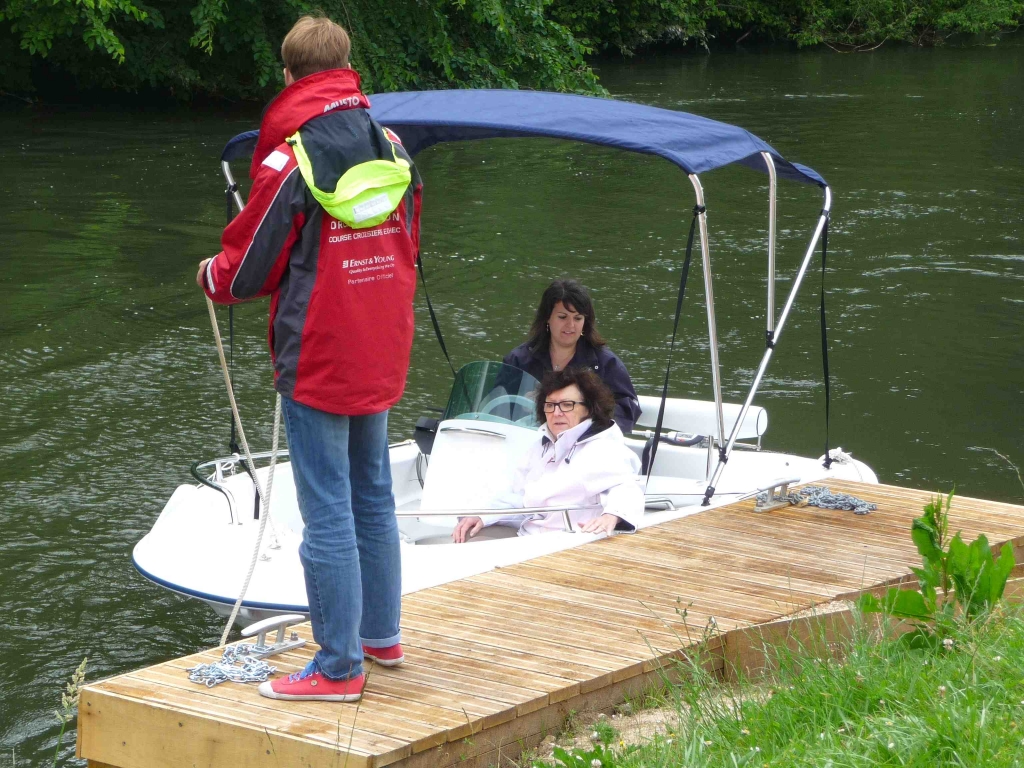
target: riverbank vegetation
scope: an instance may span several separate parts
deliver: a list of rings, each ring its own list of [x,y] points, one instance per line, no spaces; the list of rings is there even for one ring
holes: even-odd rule
[[[669,704],[658,731],[632,743],[627,731],[639,712],[604,721],[590,733],[591,746],[557,747],[522,763],[537,768],[666,768],[670,766],[819,768],[823,766],[896,765],[921,767],[952,766],[1020,767],[1024,746],[1024,687],[1019,670],[1024,669],[1024,608],[1001,604],[979,621],[959,625],[939,648],[917,649],[895,639],[878,642],[864,622],[849,641],[830,644],[831,655],[821,653],[821,643],[793,651],[778,650],[771,658],[775,667],[766,680],[732,685],[719,682],[689,664],[680,684],[665,690]]]
[[[1020,767],[1024,746],[1024,606],[1003,601],[1007,580],[1015,564],[1011,545],[1005,544],[996,558],[983,535],[967,545],[958,533],[950,536],[950,496],[930,502],[909,532],[922,558],[922,568],[914,569],[919,588],[895,587],[880,596],[865,593],[841,621],[832,613],[805,642],[765,646],[766,673],[758,679],[724,683],[710,673],[700,654],[681,664],[676,679],[661,694],[669,705],[663,729],[639,743],[629,743],[607,720],[593,729],[591,746],[555,747],[530,761],[535,768],[639,768],[645,766],[770,767],[864,765]]]
[[[887,43],[940,44],[953,36],[995,33],[1016,28],[1024,19],[1024,0],[633,0],[349,0],[283,0],[192,0],[186,3],[161,0],[0,0],[0,74],[5,92],[23,95],[52,91],[149,92],[187,99],[202,96],[232,99],[263,99],[281,85],[279,42],[298,15],[319,8],[350,30],[354,39],[353,63],[370,91],[448,87],[524,87],[597,93],[603,91],[586,58],[592,54],[632,55],[650,45],[671,44],[704,47],[766,41],[802,46],[827,45],[837,50],[859,50]]]

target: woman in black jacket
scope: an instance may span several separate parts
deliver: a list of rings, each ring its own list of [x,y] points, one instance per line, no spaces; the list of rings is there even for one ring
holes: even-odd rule
[[[571,367],[583,367],[595,372],[610,389],[615,399],[614,419],[624,434],[629,435],[641,412],[636,393],[624,364],[608,347],[596,328],[594,308],[587,289],[575,280],[554,280],[544,292],[526,342],[512,350],[504,359],[504,363],[524,371],[541,381],[547,371],[556,371]]]

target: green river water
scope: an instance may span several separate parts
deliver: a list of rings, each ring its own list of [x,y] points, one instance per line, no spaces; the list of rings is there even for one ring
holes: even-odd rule
[[[0,319],[0,766],[41,764],[54,754],[61,687],[84,655],[91,680],[194,651],[217,642],[221,624],[204,605],[175,596],[146,582],[134,570],[129,556],[193,461],[226,453],[228,412],[203,299],[193,282],[197,261],[216,252],[224,211],[218,152],[229,136],[255,126],[260,109],[242,113],[24,108],[8,103],[0,113],[0,289],[4,298]],[[781,52],[650,55],[600,66],[603,82],[615,96],[705,115],[747,127],[789,158],[819,170],[835,189],[827,290],[833,374],[833,442],[870,464],[882,481],[1021,503],[1024,489],[993,448],[1024,464],[1024,182],[1024,41],[1018,36],[996,46],[918,50],[884,48],[869,54]],[[639,391],[654,392],[662,377],[692,196],[686,176],[663,160],[554,141],[517,140],[440,146],[418,158],[426,185],[422,235],[432,294],[456,364],[500,356],[522,340],[540,292],[554,276],[577,276],[593,289],[601,330],[628,366]],[[705,175],[725,397],[740,400],[763,350],[767,176],[738,167]],[[771,413],[766,447],[817,457],[824,442],[817,295],[820,273],[810,273],[757,401]],[[235,356],[239,399],[253,446],[268,446],[273,401],[265,339],[266,303],[238,308]],[[407,395],[392,414],[393,439],[404,439],[426,407],[444,405],[450,380],[418,293],[416,339]],[[711,397],[700,269],[689,290],[671,390],[678,396]],[[780,184],[779,291],[787,291],[821,204],[818,189],[784,182]],[[195,556],[217,557],[218,541],[196,540]],[[71,731],[61,759],[72,760]]]

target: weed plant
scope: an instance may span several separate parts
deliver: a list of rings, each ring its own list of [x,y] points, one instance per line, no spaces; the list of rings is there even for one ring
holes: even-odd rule
[[[76,669],[61,698],[61,708],[53,713],[60,725],[60,730],[52,764],[56,768],[63,742],[64,735],[68,724],[74,719],[80,696],[81,689],[85,680],[85,673],[88,659],[84,658]]]

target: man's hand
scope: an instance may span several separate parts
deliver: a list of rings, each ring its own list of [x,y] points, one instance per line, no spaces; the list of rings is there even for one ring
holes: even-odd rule
[[[587,521],[581,524],[579,530],[585,533],[593,533],[598,534],[602,533],[609,535],[613,532],[619,520],[617,516],[606,513],[598,517]]]
[[[208,258],[200,262],[198,271],[196,277],[196,282],[199,287],[205,290],[204,273],[208,264],[212,259]]]
[[[477,534],[484,527],[482,519],[478,516],[461,518],[453,531],[452,538],[455,543],[464,543]]]

